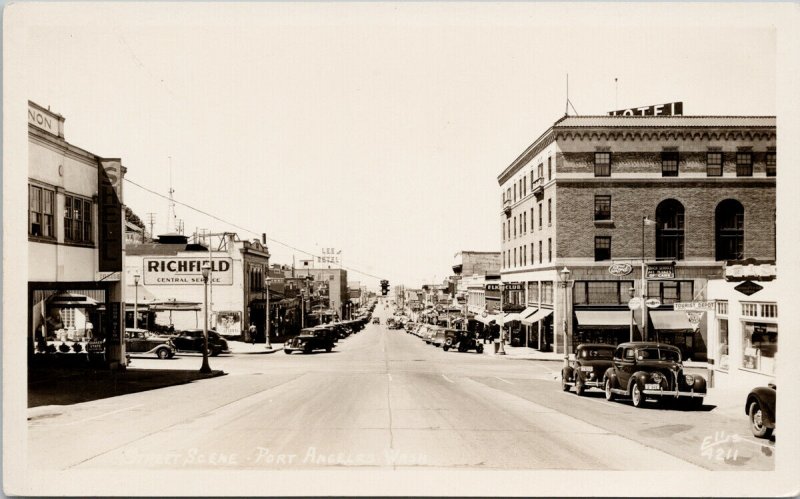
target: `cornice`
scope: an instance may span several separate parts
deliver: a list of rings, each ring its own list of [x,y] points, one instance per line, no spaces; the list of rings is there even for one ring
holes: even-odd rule
[[[774,127],[763,127],[762,129],[730,130],[715,130],[687,128],[683,130],[665,129],[661,130],[629,129],[561,129],[554,132],[555,140],[605,141],[613,140],[632,141],[663,141],[680,140],[703,141],[738,140],[756,141],[757,140],[772,141],[776,140],[776,131]]]

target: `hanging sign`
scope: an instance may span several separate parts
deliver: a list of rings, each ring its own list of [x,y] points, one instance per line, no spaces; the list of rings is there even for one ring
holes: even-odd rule
[[[748,296],[750,296],[759,291],[764,287],[756,283],[748,280],[743,282],[740,284],[734,287],[734,289]]]

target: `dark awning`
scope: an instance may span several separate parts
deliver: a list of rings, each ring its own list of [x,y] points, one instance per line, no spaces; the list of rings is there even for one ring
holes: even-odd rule
[[[99,302],[85,295],[68,292],[62,292],[51,296],[47,300],[47,304],[49,307],[60,308],[80,308],[97,307]]]

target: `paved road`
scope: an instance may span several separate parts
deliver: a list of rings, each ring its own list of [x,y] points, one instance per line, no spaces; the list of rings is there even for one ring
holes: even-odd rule
[[[74,470],[129,469],[308,469],[350,467],[390,469],[450,469],[623,470],[774,469],[774,444],[749,437],[745,416],[735,418],[715,413],[711,406],[699,411],[657,408],[637,409],[626,402],[606,402],[599,391],[582,398],[561,391],[554,375],[561,368],[558,362],[514,361],[471,353],[443,352],[402,331],[370,324],[365,330],[340,342],[332,353],[223,356],[211,359],[212,367],[231,373],[224,377],[61,408],[43,408],[29,422],[29,464],[40,469]],[[170,361],[193,369],[199,366],[199,356]],[[136,360],[135,365],[146,365],[151,361]],[[152,361],[157,366],[169,361]]]

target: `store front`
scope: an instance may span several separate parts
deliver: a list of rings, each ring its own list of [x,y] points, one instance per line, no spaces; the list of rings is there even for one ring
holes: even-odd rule
[[[671,310],[654,310],[649,313],[650,327],[648,336],[652,340],[676,346],[681,350],[682,358],[689,360],[705,361],[707,348],[699,330],[695,331],[688,319],[686,312]]]
[[[580,343],[594,343],[616,345],[630,340],[632,331],[632,315],[630,310],[583,310],[577,309],[575,313],[575,326],[573,342],[573,351]],[[638,329],[634,333],[634,340],[640,340]]]

